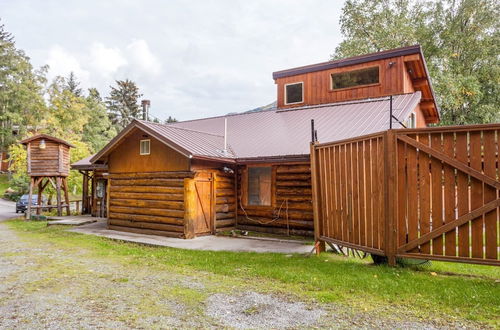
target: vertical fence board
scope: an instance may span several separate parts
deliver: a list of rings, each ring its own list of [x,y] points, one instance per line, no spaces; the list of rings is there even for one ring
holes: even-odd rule
[[[377,157],[378,165],[377,164],[378,176],[378,188],[377,192],[378,202],[377,230],[378,236],[378,249],[384,249],[386,243],[384,239],[385,232],[385,228],[384,224],[385,220],[384,205],[385,204],[384,197],[384,189],[383,191],[384,183],[384,138],[379,138],[377,143],[378,147]]]
[[[483,216],[481,216],[471,221],[471,256],[474,258],[483,258]],[[481,144],[481,132],[470,132],[470,166],[478,171],[482,171],[482,162],[481,155],[482,151]],[[470,189],[471,193],[470,194],[471,201],[470,202],[471,210],[481,207],[483,203],[483,183],[475,178],[471,178]]]
[[[468,176],[461,171],[457,171],[457,185],[456,189],[457,193],[457,218],[469,212],[469,205]],[[456,134],[456,149],[455,153],[458,160],[465,164],[468,164],[468,136],[467,132],[460,132]],[[458,256],[465,257],[469,257],[469,223],[466,223],[458,228]]]
[[[359,143],[355,142],[351,144],[352,148],[352,155],[351,153],[352,159],[352,234],[353,234],[351,242],[355,244],[359,244],[359,188],[358,155],[358,144]]]
[[[352,230],[353,230],[352,226],[353,218],[352,214],[353,210],[353,204],[352,197],[353,193],[352,180],[352,143],[347,144],[346,159],[347,179],[346,177],[347,187],[347,241],[353,244],[353,234]]]
[[[372,184],[372,180],[371,155],[371,143],[372,139],[370,139],[365,142],[365,153],[364,157],[365,169],[365,179],[366,185],[365,189],[367,198],[365,205],[366,209],[366,246],[371,247],[373,246],[373,212],[372,203],[373,199]]]
[[[336,234],[335,238],[341,240],[342,240],[342,219],[341,214],[343,206],[342,205],[342,196],[341,189],[340,174],[341,176],[340,157],[339,146],[334,146],[335,160],[335,180],[336,184],[335,188],[336,192],[336,204],[335,215],[336,223],[335,221],[336,230]]]
[[[400,245],[406,243],[407,229],[407,189],[406,174],[407,170],[406,155],[406,145],[403,141],[398,141],[397,144],[397,200],[398,209],[397,212],[397,244]]]
[[[444,224],[448,223],[454,220],[456,212],[456,202],[457,198],[456,193],[456,178],[454,168],[445,163],[443,167],[444,175]],[[456,256],[457,252],[456,244],[457,240],[457,233],[455,228],[454,230],[446,233],[445,236],[445,252],[446,256]],[[443,148],[444,154],[454,159],[455,148],[454,144],[455,142],[455,137],[453,133],[443,133]]]
[[[432,188],[431,192],[432,222],[432,231],[443,225],[443,195],[442,197],[443,189],[443,170],[441,161],[434,157],[431,157],[431,184]],[[443,255],[443,238],[442,235],[432,240],[432,254],[437,255]],[[433,149],[442,152],[442,140],[441,133],[437,133],[435,134],[431,134],[431,144]]]
[[[380,208],[379,201],[380,192],[379,175],[378,148],[378,138],[372,139],[371,152],[372,184],[373,199],[372,203],[373,207],[372,212],[373,217],[372,224],[372,247],[377,248],[379,247],[379,239],[378,241],[379,233],[379,229],[378,225],[380,212],[379,209]]]
[[[417,172],[417,152],[415,148],[408,145],[407,148],[408,176],[408,241],[415,240],[418,236],[418,206],[417,202],[418,194],[417,189],[418,185]],[[415,135],[408,135],[412,138],[415,138]]]
[[[360,245],[365,246],[366,244],[365,232],[366,212],[365,206],[366,202],[365,183],[365,178],[364,155],[364,141],[360,141],[358,144],[358,169],[359,177],[358,175],[359,185],[359,220],[360,242],[359,240]]]
[[[348,179],[347,172],[347,145],[345,144],[341,146],[342,150],[342,177],[343,187],[342,185],[343,201],[342,224],[343,228],[342,231],[343,241],[348,241],[348,224],[347,226],[348,218],[348,182],[347,177]]]
[[[420,150],[418,154],[419,164],[419,218],[420,236],[427,234],[430,230],[430,197],[429,158],[428,154]],[[419,142],[425,145],[429,145],[429,138],[428,134],[420,134],[418,137]],[[421,245],[421,252],[426,254],[430,254],[430,241]]]
[[[497,180],[496,170],[497,158],[497,140],[496,133],[493,129],[488,131],[484,131],[483,135],[484,147],[484,174],[488,175],[488,176]],[[498,250],[496,245],[497,239],[497,228],[498,208],[486,214],[484,218],[485,224],[485,257],[489,259],[497,259]],[[485,185],[484,192],[484,200],[483,204],[493,201],[498,197],[495,189],[488,185]]]
[[[324,157],[322,167],[324,168],[324,172],[325,182],[324,181],[326,198],[325,203],[325,207],[327,211],[327,215],[325,218],[326,222],[324,225],[324,232],[326,236],[331,236],[330,225],[332,218],[332,210],[331,205],[332,201],[331,186],[330,167],[331,165],[329,148],[324,148],[323,153]]]

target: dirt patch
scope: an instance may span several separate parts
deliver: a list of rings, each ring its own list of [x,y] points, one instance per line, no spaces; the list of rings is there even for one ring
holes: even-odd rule
[[[292,328],[314,326],[325,313],[322,309],[311,307],[302,302],[289,302],[281,298],[271,295],[252,292],[237,295],[215,294],[208,298],[207,314],[212,317],[220,321],[225,325],[231,327],[244,329],[249,328]]]

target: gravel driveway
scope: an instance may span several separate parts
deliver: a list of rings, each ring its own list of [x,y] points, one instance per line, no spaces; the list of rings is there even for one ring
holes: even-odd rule
[[[223,286],[222,281],[212,274],[201,273],[191,274],[172,273],[156,265],[136,265],[93,255],[88,251],[69,248],[49,242],[29,241],[20,237],[0,221],[0,329],[46,329],[157,328],[363,328],[391,328],[420,329],[473,327],[474,324],[451,323],[447,321],[420,322],[389,310],[366,313],[352,310],[346,306],[299,301],[295,298],[274,293],[271,289],[264,294],[258,286],[234,287]],[[13,206],[0,201],[0,219],[9,217]]]

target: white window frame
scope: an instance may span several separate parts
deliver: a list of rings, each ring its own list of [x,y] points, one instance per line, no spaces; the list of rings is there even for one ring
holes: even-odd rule
[[[142,139],[144,140],[140,140],[140,155],[149,155],[150,153],[150,148],[151,146],[150,139]],[[147,152],[143,152],[143,147],[142,149],[143,142],[147,142],[148,149]]]
[[[284,104],[286,105],[290,105],[304,103],[304,82],[302,81],[298,81],[300,82],[296,82],[285,84],[284,87]],[[293,102],[289,103],[287,101],[287,86],[291,85],[295,85],[297,84],[301,84],[302,88],[302,97],[301,101],[297,102]]]

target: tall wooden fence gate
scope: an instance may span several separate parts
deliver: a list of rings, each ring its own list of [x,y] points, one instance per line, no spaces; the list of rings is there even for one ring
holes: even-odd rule
[[[395,264],[397,257],[401,257],[500,265],[499,254],[499,158],[500,124],[414,129],[398,129],[331,143],[311,144],[311,154],[315,224],[315,236],[320,248],[324,247],[324,241],[388,257],[389,264]]]

